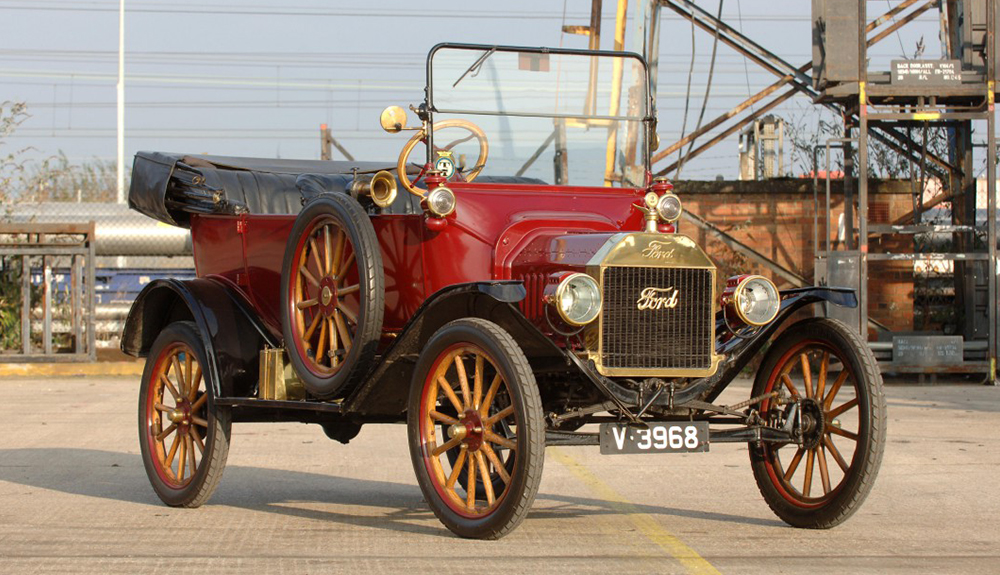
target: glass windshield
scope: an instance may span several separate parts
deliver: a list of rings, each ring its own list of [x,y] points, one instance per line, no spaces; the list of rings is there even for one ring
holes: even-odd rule
[[[647,165],[645,120],[650,117],[646,70],[641,59],[634,55],[551,52],[505,48],[445,46],[431,53],[428,97],[434,123],[458,119],[473,123],[488,141],[488,157],[479,176],[482,181],[513,176],[532,179],[537,183],[591,186],[614,185],[641,186]],[[478,142],[465,127],[456,126],[434,130],[435,153],[427,159],[431,163],[443,152],[452,152],[461,173],[477,168]]]

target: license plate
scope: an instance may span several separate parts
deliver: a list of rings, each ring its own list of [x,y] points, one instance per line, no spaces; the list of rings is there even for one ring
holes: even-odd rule
[[[600,425],[600,454],[666,453],[677,452],[707,452],[709,448],[709,437],[708,421],[678,423],[650,423],[647,428],[617,423],[604,423]]]

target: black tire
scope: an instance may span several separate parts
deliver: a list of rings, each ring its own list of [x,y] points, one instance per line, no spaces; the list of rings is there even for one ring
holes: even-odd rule
[[[436,332],[420,355],[413,377],[408,407],[408,434],[411,458],[419,485],[433,512],[448,529],[461,537],[483,539],[499,539],[515,528],[524,519],[536,496],[544,464],[545,427],[539,394],[531,368],[521,349],[507,332],[492,322],[471,318],[450,322]],[[455,406],[454,413],[464,413],[462,420],[453,426],[469,431],[452,437],[448,442],[461,439],[467,461],[479,463],[491,475],[498,471],[491,454],[501,461],[491,444],[498,450],[507,442],[508,455],[513,452],[513,468],[503,490],[482,505],[477,491],[484,484],[477,480],[471,508],[468,504],[469,494],[467,475],[462,496],[458,491],[464,484],[448,486],[442,463],[447,460],[447,450],[434,455],[432,450],[452,448],[437,442],[438,419],[431,419],[438,403],[448,402],[453,405],[456,400],[463,405]],[[452,389],[458,366],[471,358],[474,372],[466,386],[471,388],[470,399],[449,400],[436,375],[442,375]],[[504,423],[515,432],[513,440],[498,437],[491,431],[498,423]],[[474,382],[481,367],[478,398]],[[457,478],[462,469],[457,472],[452,468],[448,474]],[[476,419],[482,413],[494,413],[485,419]],[[501,418],[490,424],[493,417]]]
[[[292,366],[307,390],[317,398],[328,399],[347,394],[364,378],[374,357],[381,333],[384,310],[384,282],[381,250],[371,221],[357,201],[344,194],[321,194],[307,203],[295,221],[287,241],[282,268],[281,287],[281,315],[284,343]],[[341,244],[340,233],[345,234],[349,243]],[[299,307],[312,301],[312,308]],[[341,295],[349,287],[355,291]],[[330,234],[336,234],[336,239],[329,240]]]
[[[147,475],[155,492],[164,503],[171,506],[198,507],[207,501],[217,488],[225,468],[228,454],[231,428],[231,408],[214,405],[214,374],[207,368],[205,348],[195,323],[184,321],[171,323],[158,335],[151,348],[144,369],[139,397],[138,415],[140,448]],[[185,422],[176,424],[176,430],[159,441],[156,436],[168,429],[162,426],[170,417],[155,406],[174,403],[172,412],[188,414]],[[191,461],[196,470],[188,477],[189,465],[181,466],[180,461]],[[185,370],[188,351],[193,353],[191,370]],[[195,454],[199,439],[205,443],[199,458]],[[165,443],[172,435],[172,448],[168,451]],[[171,383],[172,389],[162,383],[161,375]],[[178,454],[176,472],[173,463]],[[186,389],[184,379],[190,381]],[[165,458],[172,453],[170,461]],[[178,363],[172,361],[176,356]]]
[[[886,435],[886,406],[878,366],[867,344],[843,323],[830,319],[815,319],[798,323],[782,333],[770,348],[755,379],[752,395],[758,396],[780,387],[788,398],[799,397],[802,412],[818,423],[814,429],[803,434],[804,444],[750,446],[751,467],[759,490],[774,513],[789,525],[802,528],[826,529],[839,525],[857,511],[872,489],[882,460]],[[788,415],[790,406],[768,400],[761,403],[761,414],[768,422],[775,423]],[[811,485],[815,483],[816,465],[819,469],[821,495],[813,496]],[[802,488],[796,487],[803,459]],[[785,465],[781,456],[795,454]],[[800,378],[808,370],[810,379]],[[780,375],[786,373],[790,386]],[[854,451],[850,456],[845,455],[849,447]],[[815,383],[806,387],[807,380]]]

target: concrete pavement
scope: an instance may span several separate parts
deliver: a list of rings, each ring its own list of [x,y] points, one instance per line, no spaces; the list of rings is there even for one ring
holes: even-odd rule
[[[602,457],[596,448],[549,448],[539,497],[525,523],[498,543],[460,540],[442,527],[422,502],[405,447],[405,426],[368,426],[347,447],[326,439],[318,426],[295,424],[236,424],[228,464],[221,486],[209,504],[197,510],[172,509],[160,504],[147,482],[139,453],[136,426],[137,378],[78,377],[73,379],[0,379],[0,573],[143,573],[168,571],[282,573],[359,572],[456,573],[471,567],[478,572],[667,573],[705,572],[742,573],[984,573],[1000,571],[1000,434],[1000,389],[980,386],[888,386],[889,436],[884,463],[872,495],[858,513],[844,525],[826,532],[790,529],[774,517],[759,494],[750,471],[745,446],[716,444],[708,454]],[[748,385],[738,383],[729,391],[732,402],[747,397]]]

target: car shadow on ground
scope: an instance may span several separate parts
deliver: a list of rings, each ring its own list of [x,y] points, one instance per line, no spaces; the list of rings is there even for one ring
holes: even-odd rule
[[[433,518],[417,485],[343,477],[318,473],[233,465],[228,465],[219,488],[207,506],[222,506],[287,515],[311,520],[330,521],[366,527],[450,537],[442,528],[417,523]],[[88,449],[54,448],[0,449],[0,481],[75,495],[108,499],[144,505],[163,506],[148,483],[139,454]],[[541,503],[531,513],[532,517],[550,519],[600,515],[621,515],[621,505],[598,499],[542,492],[537,496]],[[680,517],[763,526],[784,526],[780,521],[705,511],[639,504],[632,504],[636,512],[665,518]],[[379,508],[385,512],[376,515],[364,516],[317,508],[331,504]]]

